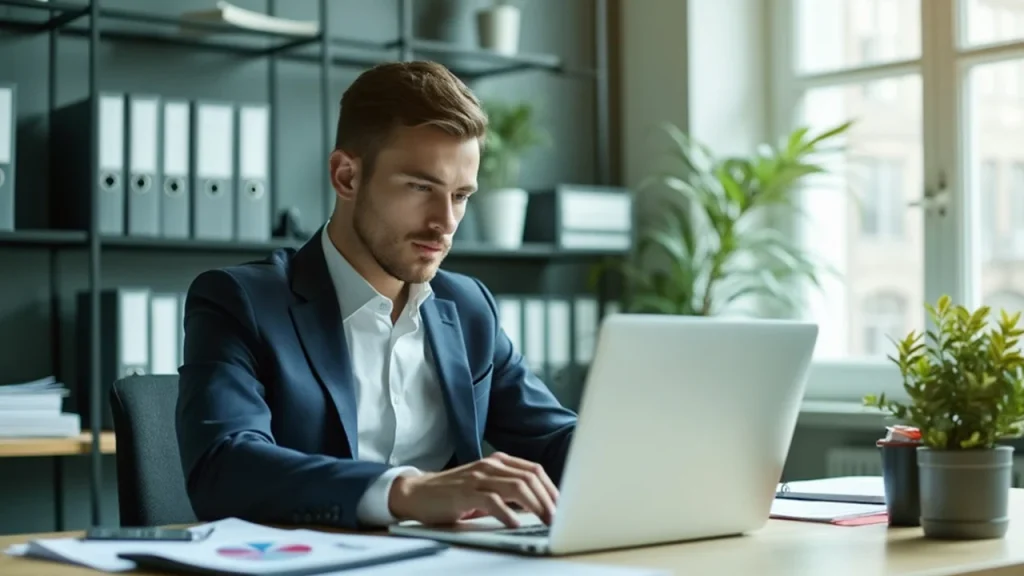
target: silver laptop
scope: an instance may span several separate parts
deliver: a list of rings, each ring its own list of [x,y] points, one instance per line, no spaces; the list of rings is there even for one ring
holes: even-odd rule
[[[766,523],[792,440],[818,332],[817,324],[792,321],[616,314],[604,319],[580,404],[579,419],[564,471],[554,521],[549,528],[531,514],[522,514],[523,526],[510,530],[493,517],[464,521],[452,526],[431,526],[407,521],[390,527],[391,534],[432,539],[459,545],[501,549],[536,555],[560,555],[736,535],[758,530]]]

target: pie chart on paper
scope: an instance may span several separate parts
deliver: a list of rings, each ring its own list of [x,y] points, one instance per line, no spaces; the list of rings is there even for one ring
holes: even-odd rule
[[[253,542],[238,546],[227,546],[216,549],[219,556],[245,560],[269,561],[294,559],[308,554],[313,550],[310,546],[303,544],[279,544],[271,542]]]

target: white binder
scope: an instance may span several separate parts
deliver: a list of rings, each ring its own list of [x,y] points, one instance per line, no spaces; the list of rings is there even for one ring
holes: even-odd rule
[[[16,135],[16,87],[12,84],[0,85],[0,231],[13,231],[15,227],[15,169]]]
[[[179,349],[179,331],[178,326],[180,318],[179,307],[180,296],[176,293],[152,293],[150,301],[150,348],[151,374],[178,374],[180,356]]]
[[[100,206],[99,229],[103,235],[123,235],[125,231],[125,186],[124,182],[125,166],[125,99],[123,93],[101,93],[98,98],[98,120],[99,172]],[[84,194],[87,189],[83,187],[80,192]]]
[[[270,105],[245,103],[238,107],[238,161],[237,165],[238,183],[236,194],[236,215],[237,239],[247,241],[268,241],[271,235],[271,222],[270,163]]]
[[[206,240],[232,240],[235,236],[234,156],[235,152],[235,106],[231,103],[198,101],[193,103],[192,142],[193,146],[192,163],[194,180],[192,210],[192,221],[193,237]]]
[[[517,298],[503,295],[496,298],[499,320],[502,328],[509,339],[513,347],[517,352],[522,353],[522,310],[521,301]]]
[[[160,189],[160,228],[161,236],[171,238],[186,238],[190,235],[191,225],[190,207],[191,203],[191,184],[189,158],[191,137],[190,112],[191,103],[186,100],[164,100],[163,105],[163,123],[162,169]]]
[[[157,187],[160,138],[160,99],[156,96],[149,95],[127,94],[128,148],[128,175],[126,199],[126,223],[128,236],[156,236],[159,231],[159,218],[160,198],[156,191]]]
[[[570,301],[563,297],[553,297],[547,302],[548,330],[547,358],[552,375],[556,375],[561,371],[569,367],[573,360],[573,356],[571,348],[572,330],[572,309]]]

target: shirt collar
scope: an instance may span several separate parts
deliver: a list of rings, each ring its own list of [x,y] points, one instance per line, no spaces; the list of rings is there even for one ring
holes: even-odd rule
[[[336,292],[343,321],[361,309],[369,305],[378,306],[380,312],[391,313],[393,302],[373,288],[351,265],[335,246],[329,237],[326,224],[321,231],[321,242],[327,268]],[[433,292],[429,283],[410,284],[408,308],[417,310]]]

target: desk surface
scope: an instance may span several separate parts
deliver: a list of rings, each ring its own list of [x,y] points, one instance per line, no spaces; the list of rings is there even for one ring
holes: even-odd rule
[[[919,528],[903,528],[891,529],[884,525],[844,527],[813,523],[772,520],[761,530],[746,536],[572,556],[565,559],[579,562],[663,568],[681,576],[712,574],[774,576],[831,576],[854,575],[945,576],[949,575],[1004,576],[1024,574],[1024,489],[1013,489],[1011,500],[1011,524],[1006,538],[997,540],[947,542],[924,539]],[[2,553],[9,545],[24,542],[37,537],[53,537],[59,534],[0,536],[0,574],[7,576],[79,576],[100,574],[91,570],[42,560],[15,558]],[[77,531],[59,535],[78,535]],[[141,576],[144,572],[130,572]]]
[[[89,454],[92,448],[92,433],[84,432],[76,436],[48,438],[0,438],[0,457],[69,456]],[[100,451],[105,454],[113,454],[116,449],[116,441],[113,431],[101,432],[100,443]]]

